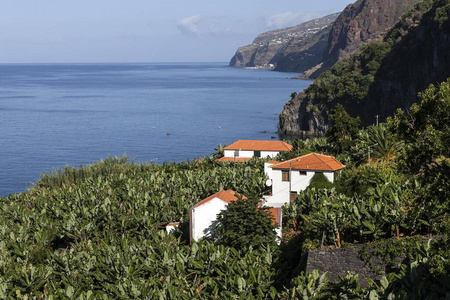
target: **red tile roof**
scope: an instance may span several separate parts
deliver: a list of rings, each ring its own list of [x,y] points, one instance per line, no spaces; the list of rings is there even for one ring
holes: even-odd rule
[[[285,169],[304,170],[327,171],[336,171],[345,168],[345,166],[333,157],[316,153],[312,153],[305,155],[274,165],[270,166],[270,168],[277,169]]]
[[[293,148],[293,146],[287,143],[282,141],[254,140],[240,140],[224,148],[226,150],[243,150],[266,151],[291,151]]]
[[[252,160],[252,158],[240,157],[235,157],[237,158],[231,157],[222,157],[217,160],[217,161],[222,162],[243,162],[247,161]]]
[[[198,207],[211,200],[217,197],[218,198],[228,203],[235,202],[238,198],[235,196],[240,196],[244,199],[246,199],[246,197],[232,190],[228,190],[226,191],[222,190],[202,200],[193,206],[192,208],[194,208]]]
[[[169,223],[165,226],[168,227],[174,226],[178,226],[181,224],[178,222],[173,222]]]

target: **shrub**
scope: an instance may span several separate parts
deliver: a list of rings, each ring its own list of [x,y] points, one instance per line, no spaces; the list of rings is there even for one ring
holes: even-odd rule
[[[322,189],[330,189],[334,187],[334,184],[330,182],[326,176],[322,173],[316,173],[312,178],[310,183],[309,188]]]

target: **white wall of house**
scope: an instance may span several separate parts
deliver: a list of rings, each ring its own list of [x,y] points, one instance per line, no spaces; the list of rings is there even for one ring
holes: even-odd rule
[[[253,157],[254,153],[253,151],[243,150],[237,150],[238,154],[236,157],[242,157],[249,158]],[[234,157],[235,155],[235,150],[224,150],[224,156],[227,157]]]
[[[276,205],[282,203],[289,203],[290,199],[290,192],[299,192],[306,189],[309,185],[312,178],[316,172],[314,171],[306,171],[306,175],[302,175],[299,170],[291,170],[290,175],[291,184],[291,188],[289,191],[289,181],[282,181],[282,169],[272,169],[272,196],[268,198],[266,204],[267,206]],[[334,181],[334,172],[321,172],[326,176],[330,182]],[[283,170],[286,171],[290,170]]]
[[[224,157],[234,157],[234,150],[224,150]]]
[[[278,155],[279,153],[279,151],[261,151],[261,156],[262,158],[266,158],[268,157],[272,158]]]
[[[272,168],[269,167],[273,165],[273,163],[265,162],[264,165],[264,172],[266,176],[267,176],[269,180],[272,180]]]
[[[176,229],[179,225],[180,224],[170,224],[172,225],[167,225],[166,228],[166,232],[169,233],[170,233]]]
[[[239,154],[237,157],[251,158],[255,155],[253,150],[237,150]],[[260,151],[261,155],[259,156],[262,158],[270,157],[272,158],[279,154],[279,151]],[[234,157],[235,151],[236,150],[224,150],[224,156],[227,157]]]
[[[282,243],[281,242],[282,236],[282,209],[279,209],[278,211],[279,217],[278,215],[279,221],[279,227],[276,229],[275,230],[276,233],[278,238],[277,243],[278,244]]]
[[[216,220],[218,215],[221,211],[226,209],[227,204],[228,203],[216,197],[205,203],[191,210],[191,229],[191,239],[198,240],[203,237],[211,235],[211,228],[213,224]]]

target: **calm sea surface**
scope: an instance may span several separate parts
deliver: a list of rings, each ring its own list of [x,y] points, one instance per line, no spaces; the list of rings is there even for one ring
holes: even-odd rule
[[[87,165],[109,156],[126,154],[140,162],[153,160],[159,163],[166,161],[177,161],[210,155],[219,143],[229,144],[238,139],[269,139],[275,135],[279,113],[292,92],[298,92],[309,85],[311,81],[289,80],[294,74],[273,72],[264,70],[247,70],[227,67],[225,63],[189,64],[0,64],[0,198],[15,192],[22,192],[39,178],[40,174],[69,165],[76,166]]]

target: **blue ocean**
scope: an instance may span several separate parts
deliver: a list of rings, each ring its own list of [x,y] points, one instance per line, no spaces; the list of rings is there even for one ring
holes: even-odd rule
[[[229,144],[239,139],[265,139],[278,138],[276,132],[279,113],[292,92],[297,92],[307,87],[312,81],[289,79],[298,74],[273,72],[265,70],[248,70],[228,67],[226,63],[142,63],[130,64],[0,64],[0,198],[16,192],[23,192],[39,179],[40,174],[69,165],[73,166],[88,165],[110,155],[121,156],[125,154],[139,162],[153,161],[158,163],[191,159],[210,155],[219,144]]]

